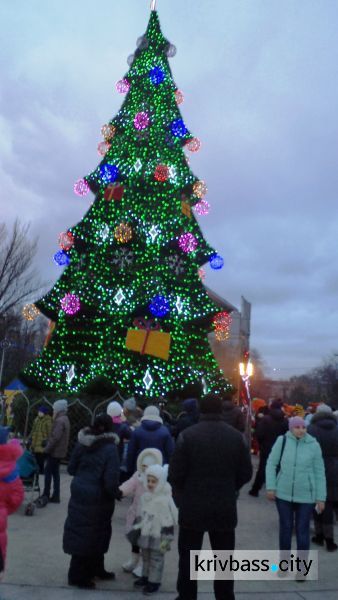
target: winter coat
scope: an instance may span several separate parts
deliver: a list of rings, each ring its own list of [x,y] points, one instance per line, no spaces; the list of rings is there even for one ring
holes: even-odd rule
[[[180,415],[175,426],[174,425],[173,431],[176,439],[180,433],[185,429],[197,423],[199,419],[199,414],[197,400],[193,398],[184,401],[183,404],[184,413]]]
[[[150,448],[142,451],[137,458],[137,471],[128,480],[121,484],[119,488],[122,492],[123,496],[132,496],[133,500],[127,512],[126,519],[126,534],[130,531],[137,516],[139,516],[140,510],[140,499],[143,493],[147,491],[145,474],[144,476],[141,470],[143,456],[151,454],[154,458],[154,464],[162,464],[162,455],[160,451],[156,449]]]
[[[118,448],[119,458],[121,463],[124,451],[124,446],[129,440],[131,436],[132,431],[128,423],[124,422],[119,423],[113,422],[113,432],[117,435],[119,439]]]
[[[291,502],[304,503],[314,503],[317,501],[325,501],[326,497],[326,483],[324,465],[320,446],[313,436],[306,433],[303,438],[297,439],[289,430],[286,434],[286,441],[281,460],[279,473],[276,475],[276,468],[280,461],[283,440],[283,436],[279,436],[272,449],[267,461],[266,472],[266,490],[275,490],[277,498]]]
[[[7,541],[7,528],[8,516],[17,510],[23,501],[24,497],[24,491],[22,482],[20,478],[16,463],[23,451],[18,440],[13,440],[5,444],[0,444],[0,550],[4,564],[6,559]]]
[[[146,419],[141,421],[141,425],[132,434],[128,445],[127,462],[127,469],[129,473],[133,473],[136,469],[136,463],[139,453],[146,448],[157,448],[162,452],[163,458],[163,464],[168,464],[173,451],[174,445],[173,439],[168,429],[160,422]]]
[[[140,502],[140,515],[137,519],[133,529],[140,530],[140,536],[138,539],[138,545],[142,548],[154,550],[160,550],[163,542],[166,542],[166,550],[170,549],[170,543],[173,539],[174,535],[174,527],[177,523],[177,516],[178,512],[172,497],[172,491],[169,482],[165,482],[157,486],[153,492],[146,491],[141,497]]]
[[[31,446],[33,453],[43,453],[45,449],[46,442],[50,436],[52,428],[52,419],[50,415],[46,414],[42,417],[37,416],[34,421],[30,437],[32,441]]]
[[[44,450],[46,454],[50,454],[52,457],[61,459],[65,457],[67,453],[70,433],[70,424],[69,419],[66,413],[63,411],[56,414],[53,419],[52,427],[50,435],[46,446]]]
[[[237,523],[236,497],[238,490],[252,477],[252,468],[250,455],[242,435],[223,421],[221,415],[213,414],[202,414],[199,423],[183,431],[180,435],[169,466],[169,480],[173,487],[174,500],[179,509],[179,524],[183,527],[199,531],[220,530],[233,530]]]
[[[333,414],[317,413],[312,416],[311,423],[308,428],[308,433],[316,438],[321,447],[325,468],[327,487],[327,500],[337,502],[338,500],[338,431],[337,420]]]
[[[282,410],[278,408],[270,408],[268,416],[267,414],[257,422],[255,434],[259,444],[261,455],[267,457],[278,436],[282,435],[288,431],[288,422]]]
[[[243,413],[238,406],[234,405],[231,400],[224,400],[223,403],[223,411],[222,416],[224,421],[229,425],[230,425],[239,431],[243,433],[245,430],[245,417]]]
[[[114,510],[114,500],[118,493],[119,471],[119,461],[117,447],[118,440],[115,433],[108,433],[94,436],[88,427],[78,433],[78,442],[73,451],[68,466],[68,473],[74,476],[71,485],[71,495],[68,507],[68,515],[64,526],[63,547],[65,553],[73,555],[86,556],[96,554],[103,554],[107,552],[111,536],[111,520]]]

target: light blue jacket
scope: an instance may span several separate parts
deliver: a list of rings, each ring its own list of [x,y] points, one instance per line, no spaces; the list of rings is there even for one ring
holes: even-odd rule
[[[266,489],[276,491],[276,497],[290,502],[305,503],[314,503],[317,501],[325,501],[326,497],[326,483],[324,463],[320,446],[314,437],[306,433],[303,438],[297,439],[289,430],[286,434],[286,441],[282,457],[280,468],[278,475],[276,473],[276,468],[279,462],[282,448],[283,436],[278,437],[269,455],[266,468]]]

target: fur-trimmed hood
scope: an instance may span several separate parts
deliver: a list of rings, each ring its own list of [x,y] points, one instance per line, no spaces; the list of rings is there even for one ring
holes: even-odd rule
[[[117,434],[110,432],[97,435],[93,434],[90,427],[87,427],[80,430],[78,434],[78,442],[82,445],[89,448],[95,444],[99,442],[110,442],[114,441],[117,446],[120,440]]]
[[[141,468],[143,463],[143,459],[146,457],[152,457],[153,461],[153,465],[154,464],[162,465],[163,461],[163,459],[162,454],[160,450],[156,448],[147,448],[143,450],[142,450],[138,456],[137,459],[137,469],[138,473],[142,478],[142,470]],[[150,466],[150,462],[149,465],[147,466]]]
[[[319,412],[314,414],[312,418],[310,423],[312,426],[314,425],[318,426],[323,429],[335,429],[337,426],[337,421],[333,413],[323,412]]]
[[[23,453],[23,450],[18,440],[14,439],[5,444],[0,444],[0,478],[4,478],[12,472],[16,465],[17,461]]]

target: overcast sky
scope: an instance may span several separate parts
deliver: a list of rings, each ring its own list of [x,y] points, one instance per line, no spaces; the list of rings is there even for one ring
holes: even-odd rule
[[[208,184],[211,213],[199,220],[206,238],[226,260],[224,270],[214,273],[208,266],[206,284],[239,308],[242,294],[252,303],[252,345],[259,350],[267,365],[267,374],[275,372],[284,377],[305,372],[333,352],[338,352],[338,117],[338,36],[338,0],[183,0],[157,0],[163,33],[179,50],[170,63],[177,86],[185,93],[182,115],[190,130],[203,141],[202,150],[190,160],[193,171]],[[81,220],[92,199],[81,199],[73,194],[73,182],[94,169],[99,161],[97,150],[101,125],[115,115],[123,99],[115,90],[115,83],[128,69],[126,58],[134,51],[137,38],[145,31],[149,16],[149,0],[99,0],[2,0],[0,4],[1,39],[0,64],[0,183],[1,220],[11,223],[16,216],[32,223],[33,231],[40,234],[38,265],[44,278],[54,282],[60,272],[52,260],[59,232]]]

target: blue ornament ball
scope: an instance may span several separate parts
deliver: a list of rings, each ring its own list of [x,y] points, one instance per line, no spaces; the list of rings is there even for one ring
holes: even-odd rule
[[[210,257],[209,261],[211,268],[215,269],[213,270],[218,270],[223,268],[224,264],[224,260],[219,254],[215,254]]]
[[[69,265],[70,261],[70,258],[66,252],[62,250],[59,250],[54,256],[54,262],[59,266],[65,266]]]
[[[176,137],[184,137],[188,132],[188,131],[183,120],[181,119],[177,119],[171,123],[171,130],[172,134]]]
[[[170,309],[170,307],[169,300],[163,296],[159,294],[158,294],[150,301],[149,305],[149,309],[152,314],[156,317],[160,318],[165,316],[169,313]]]
[[[163,82],[165,78],[165,74],[163,70],[159,66],[155,66],[154,68],[150,70],[149,75],[151,81],[154,85],[158,85],[162,83]]]
[[[100,174],[102,179],[104,183],[111,183],[115,182],[118,177],[119,173],[119,170],[117,166],[109,163],[105,163],[100,166]]]

